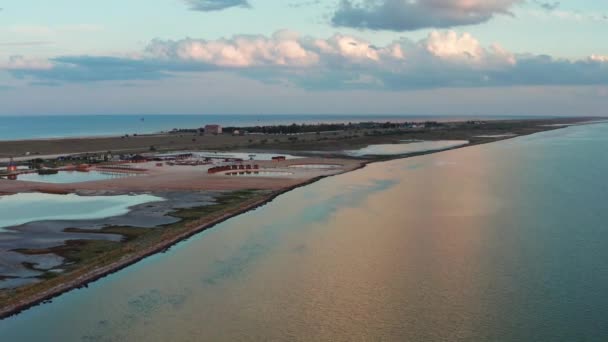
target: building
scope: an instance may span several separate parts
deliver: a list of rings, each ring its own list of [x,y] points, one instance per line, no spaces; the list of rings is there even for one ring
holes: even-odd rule
[[[285,161],[287,160],[286,156],[274,156],[273,158],[272,156],[272,161],[278,162]]]
[[[147,158],[141,155],[135,155],[130,159],[132,163],[143,163],[147,162]]]
[[[218,125],[206,125],[204,128],[204,133],[208,135],[215,135],[222,134],[222,126]]]
[[[9,173],[16,172],[18,169],[17,165],[14,163],[12,158],[11,158],[9,163],[7,167],[7,172]]]

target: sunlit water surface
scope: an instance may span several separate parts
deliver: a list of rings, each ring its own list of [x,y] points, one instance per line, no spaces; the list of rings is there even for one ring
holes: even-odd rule
[[[315,341],[605,341],[608,336],[608,247],[608,211],[606,207],[608,160],[608,124],[568,128],[507,141],[407,159],[373,164],[363,169],[327,179],[289,193],[262,208],[230,220],[169,250],[80,290],[75,291],[0,323],[0,336],[8,341],[229,341],[242,340]]]

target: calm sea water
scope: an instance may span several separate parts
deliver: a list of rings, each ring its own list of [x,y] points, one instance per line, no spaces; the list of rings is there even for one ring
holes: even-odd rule
[[[0,323],[0,339],[10,341],[229,341],[241,340],[308,341],[607,341],[608,337],[608,211],[606,205],[608,162],[608,124],[569,128],[501,142],[407,159],[374,164],[355,172],[330,178],[289,193],[262,208],[230,220],[171,249],[93,284],[89,288],[75,291]]]
[[[220,124],[224,126],[243,126],[303,123],[332,123],[372,121],[418,121],[435,120],[439,121],[454,120],[462,120],[466,118],[446,117],[369,115],[365,116],[361,115],[152,115],[148,116],[124,115],[72,115],[68,116],[0,116],[0,140],[13,140],[70,137],[101,136],[118,136],[126,134],[134,134],[155,133],[163,131],[169,131],[175,128],[197,128],[209,124]],[[494,119],[524,118],[526,117],[494,117]]]

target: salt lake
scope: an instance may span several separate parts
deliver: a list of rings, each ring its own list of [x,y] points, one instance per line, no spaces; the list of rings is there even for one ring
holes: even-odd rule
[[[31,173],[21,174],[17,176],[17,180],[22,181],[36,182],[47,183],[60,184],[75,183],[104,180],[128,177],[133,176],[137,176],[139,175],[134,173],[116,172],[94,171],[83,172],[75,171],[60,171],[56,174],[42,175],[35,173]]]
[[[75,220],[98,219],[121,215],[128,213],[130,207],[150,202],[163,201],[163,198],[146,194],[138,195],[96,196],[81,196],[74,194],[62,195],[39,193],[22,193],[0,197],[0,233],[5,228],[43,220]]]

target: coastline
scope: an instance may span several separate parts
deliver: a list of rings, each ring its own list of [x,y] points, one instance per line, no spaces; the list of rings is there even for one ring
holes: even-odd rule
[[[490,116],[462,115],[446,116],[439,115],[435,116],[417,115],[385,114],[368,115],[364,114],[265,114],[261,115],[245,114],[213,115],[215,114],[100,114],[84,115],[90,118],[100,118],[130,120],[125,123],[140,125],[142,117],[144,126],[151,122],[157,122],[151,127],[139,127],[112,129],[96,132],[81,133],[76,129],[64,131],[64,135],[43,133],[43,136],[20,136],[6,139],[0,138],[0,143],[9,142],[42,141],[53,141],[65,139],[82,139],[117,138],[127,135],[152,136],[170,133],[172,129],[185,129],[207,123],[215,123],[225,126],[235,126],[239,125],[252,126],[260,125],[265,126],[288,125],[295,123],[317,124],[322,123],[342,123],[367,121],[422,122],[429,120],[444,122],[450,122],[470,120],[484,120],[489,121],[504,120],[564,119],[568,116],[554,116],[548,117],[529,115],[502,115]],[[84,114],[34,115],[23,116],[12,114],[3,117],[11,119],[24,119],[79,120]],[[158,119],[162,119],[171,117],[171,121],[158,123]],[[173,123],[177,117],[177,123]]]
[[[6,319],[77,288],[82,288],[95,281],[126,268],[148,257],[166,250],[182,241],[232,218],[263,206],[273,201],[278,197],[295,189],[309,185],[322,179],[361,169],[371,163],[380,162],[396,159],[403,159],[423,155],[436,153],[498,141],[511,139],[517,136],[494,140],[483,141],[436,151],[429,151],[413,153],[405,155],[379,157],[372,160],[360,160],[358,167],[331,175],[318,176],[271,192],[259,198],[246,200],[234,208],[203,218],[194,226],[167,239],[161,240],[145,249],[124,255],[118,260],[107,265],[93,269],[72,279],[30,296],[0,308],[0,320]],[[552,127],[542,131],[561,129],[566,127]],[[523,134],[518,136],[529,135]]]
[[[12,157],[15,161],[39,158],[53,158],[69,155],[87,155],[111,152],[115,154],[144,153],[152,151],[163,151],[198,150],[273,149],[304,150],[314,146],[326,151],[329,141],[334,141],[341,146],[356,147],[365,147],[366,145],[386,143],[401,136],[405,139],[436,140],[477,140],[475,131],[479,128],[486,134],[514,133],[520,135],[530,130],[546,130],[558,127],[541,127],[542,125],[561,124],[574,124],[599,119],[594,117],[582,117],[580,118],[543,119],[500,121],[484,121],[482,126],[477,127],[474,123],[463,121],[441,122],[442,130],[437,130],[421,128],[405,130],[386,129],[378,126],[370,128],[346,128],[341,132],[307,132],[297,135],[298,142],[294,143],[291,135],[274,133],[239,135],[226,134],[217,136],[181,131],[156,134],[144,134],[124,136],[107,136],[71,137],[44,139],[4,140],[0,141],[0,162],[6,162]],[[381,122],[376,124],[382,126]]]
[[[201,232],[211,228],[227,220],[263,206],[271,202],[281,195],[301,187],[309,185],[329,176],[319,176],[301,183],[279,190],[273,192],[258,199],[250,200],[240,204],[238,208],[221,213],[218,217],[210,217],[203,223],[182,233],[176,235],[168,239],[159,241],[158,243],[145,249],[123,257],[119,261],[91,271],[71,281],[66,282],[56,286],[36,295],[13,304],[0,308],[0,320],[6,319],[61,295],[75,289],[86,287],[91,283],[128,267],[148,257],[165,251],[175,245]],[[368,163],[363,163],[358,169],[364,167]]]
[[[218,217],[208,218],[206,222],[166,240],[161,240],[157,244],[128,256],[123,257],[119,261],[91,271],[75,279],[56,286],[36,295],[13,304],[0,308],[0,320],[7,319],[62,295],[76,289],[85,288],[91,283],[122,270],[146,258],[165,251],[181,242],[186,240],[197,234],[214,227],[223,222],[240,215],[264,206],[282,195],[299,188],[307,186],[329,177],[333,177],[365,168],[368,164],[398,159],[402,159],[474,146],[479,144],[468,144],[441,150],[420,152],[398,156],[389,156],[372,160],[361,161],[358,167],[332,175],[320,176],[275,191],[259,199],[242,203],[237,209],[224,212]]]

